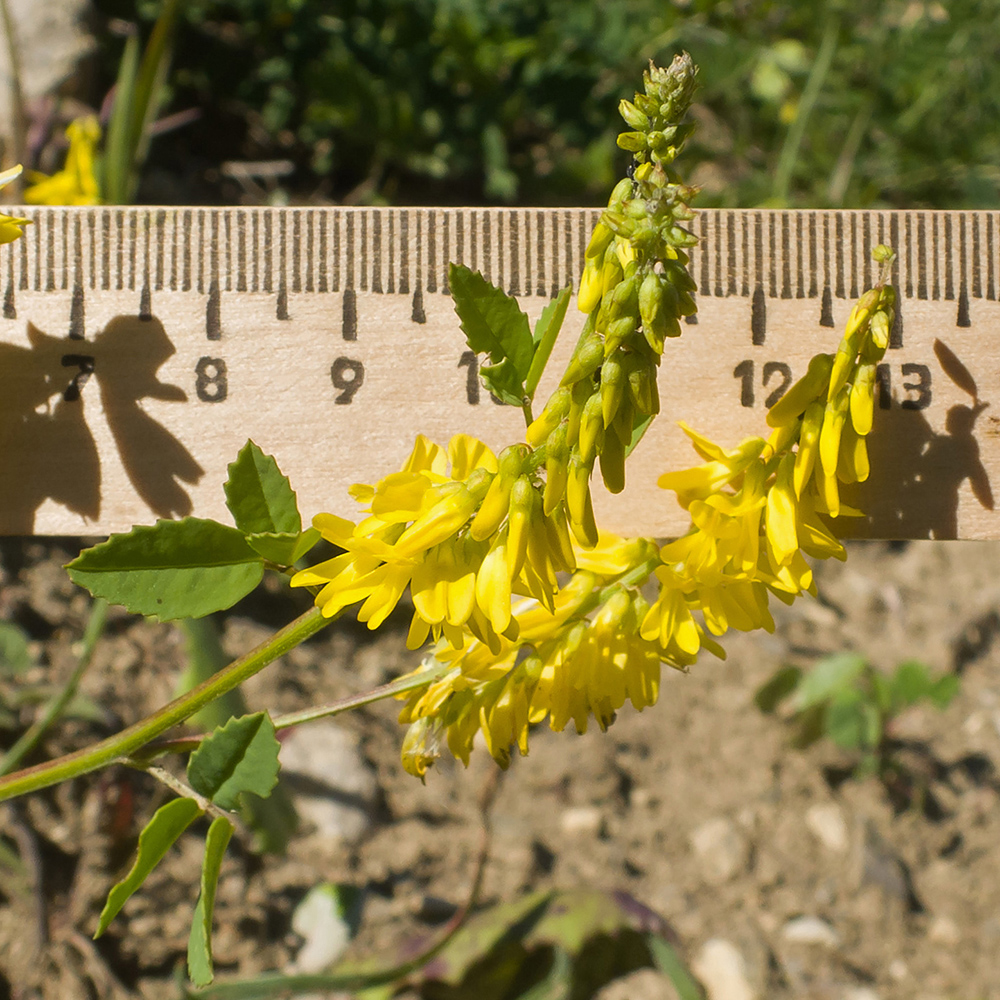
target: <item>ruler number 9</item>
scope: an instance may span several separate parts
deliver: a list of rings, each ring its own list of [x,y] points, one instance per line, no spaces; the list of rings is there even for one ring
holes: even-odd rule
[[[335,388],[341,390],[334,400],[336,404],[346,405],[351,403],[354,396],[363,383],[365,374],[362,362],[341,357],[335,360],[330,371],[332,383]]]

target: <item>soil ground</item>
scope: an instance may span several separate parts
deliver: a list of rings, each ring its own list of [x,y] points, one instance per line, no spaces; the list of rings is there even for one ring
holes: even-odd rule
[[[818,567],[820,598],[776,608],[776,634],[730,637],[727,662],[705,658],[689,672],[665,675],[660,704],[640,714],[626,707],[608,733],[534,732],[530,757],[516,760],[497,790],[482,902],[514,899],[526,890],[546,887],[623,889],[667,918],[698,968],[710,962],[712,940],[727,941],[741,955],[748,997],[849,1000],[1000,1000],[1000,808],[997,773],[1000,762],[1000,547],[992,543],[854,543],[846,563]],[[348,753],[360,753],[361,785],[338,796],[348,820],[339,837],[305,818],[285,857],[260,857],[238,842],[224,865],[217,906],[216,959],[223,976],[288,967],[302,941],[291,929],[292,911],[308,889],[324,879],[364,888],[362,927],[352,952],[386,955],[466,898],[482,831],[476,801],[496,766],[480,751],[468,770],[445,758],[423,786],[400,769],[397,705],[383,704],[340,718]],[[165,795],[147,775],[116,770],[30,797],[1,814],[2,841],[28,861],[22,878],[5,872],[0,888],[0,998],[177,997],[172,972],[184,955],[204,830],[188,833],[97,945],[90,941],[107,888],[127,866],[139,827]],[[916,707],[899,719],[896,735],[908,743],[907,763],[924,778],[922,802],[899,811],[876,780],[841,780],[844,761],[830,745],[790,750],[786,724],[757,710],[752,694],[783,663],[810,665],[829,652],[856,649],[885,670],[910,657],[961,675],[961,691],[945,712]],[[184,660],[184,641],[176,628],[114,612],[83,689],[107,714],[101,722],[64,721],[45,742],[44,754],[59,753],[136,720],[170,696]],[[376,635],[350,622],[338,623],[246,685],[249,704],[283,711],[336,698],[384,682],[415,663],[403,646],[403,617]],[[80,543],[6,540],[1,543],[0,618],[20,622],[32,637],[40,664],[26,680],[55,682],[70,670],[90,601],[60,569]],[[253,596],[220,619],[227,653],[240,654],[300,611],[302,595],[276,591]],[[665,981],[639,974],[613,996],[641,1000],[671,997]]]

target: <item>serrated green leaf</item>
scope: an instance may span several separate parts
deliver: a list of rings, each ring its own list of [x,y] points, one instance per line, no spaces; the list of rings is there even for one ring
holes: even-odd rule
[[[201,876],[200,891],[193,918],[187,953],[188,975],[196,986],[203,987],[209,985],[214,978],[211,941],[215,896],[223,858],[234,829],[233,824],[224,817],[216,817],[210,826],[207,837]]]
[[[279,747],[273,724],[265,711],[231,719],[223,726],[215,730],[190,757],[187,772],[189,782],[196,791],[224,809],[231,810],[237,808],[239,795],[243,792],[251,792],[265,799],[277,782],[279,767],[278,755]]]
[[[525,379],[525,394],[533,399],[536,388],[550,356],[565,317],[572,289],[567,285],[543,310],[535,326],[533,333],[534,353],[528,373]]]
[[[128,899],[142,884],[172,845],[194,820],[203,813],[194,799],[180,798],[167,803],[156,812],[139,836],[136,859],[128,875],[111,889],[101,914],[95,938],[102,935]]]
[[[189,517],[178,521],[160,520],[153,526],[137,526],[127,533],[113,535],[105,542],[85,550],[66,567],[72,580],[95,595],[125,606],[130,612],[151,616],[163,621],[202,616],[231,606],[257,586],[263,576],[263,561],[247,543],[240,531],[214,521]]]
[[[806,673],[799,686],[796,696],[796,708],[801,711],[833,697],[838,691],[850,686],[866,666],[866,660],[858,654],[845,652],[827,656]]]
[[[291,566],[315,545],[321,537],[320,531],[310,527],[305,532],[295,533],[286,532],[280,533],[270,532],[249,534],[246,539],[249,545],[264,558],[281,566]]]
[[[224,486],[227,506],[233,515],[237,527],[246,535],[257,535],[266,533],[298,535],[302,527],[296,496],[287,477],[281,473],[273,456],[266,455],[252,440],[248,440],[233,463],[228,466],[228,478]]]
[[[802,670],[795,666],[785,666],[776,671],[768,681],[758,689],[754,696],[754,700],[758,708],[765,713],[772,713],[781,702],[796,689],[802,676]]]
[[[30,651],[28,637],[22,628],[11,622],[0,622],[0,676],[12,677],[21,675],[33,666],[35,661]]]
[[[449,270],[449,281],[455,308],[469,347],[477,354],[488,354],[492,364],[480,367],[480,376],[486,388],[506,403],[520,406],[525,395],[525,382],[536,350],[527,317],[514,299],[488,282],[481,274],[461,265],[451,264]]]

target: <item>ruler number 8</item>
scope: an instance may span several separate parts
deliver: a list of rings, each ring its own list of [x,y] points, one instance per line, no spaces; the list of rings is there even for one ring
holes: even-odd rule
[[[198,360],[195,370],[196,378],[195,388],[198,399],[202,401],[211,403],[224,401],[228,395],[227,365],[223,359],[204,356]]]
[[[331,378],[334,388],[341,390],[334,400],[336,404],[346,405],[351,403],[354,396],[363,383],[365,374],[362,362],[341,357],[334,361],[331,367]]]

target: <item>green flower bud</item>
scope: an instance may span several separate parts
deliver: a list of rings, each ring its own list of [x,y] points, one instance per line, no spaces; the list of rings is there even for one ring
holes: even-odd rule
[[[616,351],[604,360],[601,370],[601,377],[600,390],[602,405],[604,426],[608,427],[612,422],[620,405],[625,391],[626,377],[622,364],[620,351]]]
[[[567,440],[568,422],[563,421],[550,435],[546,443],[546,483],[543,495],[543,510],[546,515],[552,514],[564,495],[567,475],[567,465],[570,449]]]
[[[648,116],[637,108],[635,104],[623,99],[619,105],[619,113],[628,125],[633,129],[640,131],[644,131],[648,129],[650,125]]]
[[[604,427],[602,411],[602,400],[599,392],[595,392],[587,401],[583,409],[577,446],[583,461],[592,464],[603,442],[604,434]]]
[[[578,345],[561,381],[560,386],[571,386],[593,374],[603,361],[604,357],[604,340],[596,331]]]

